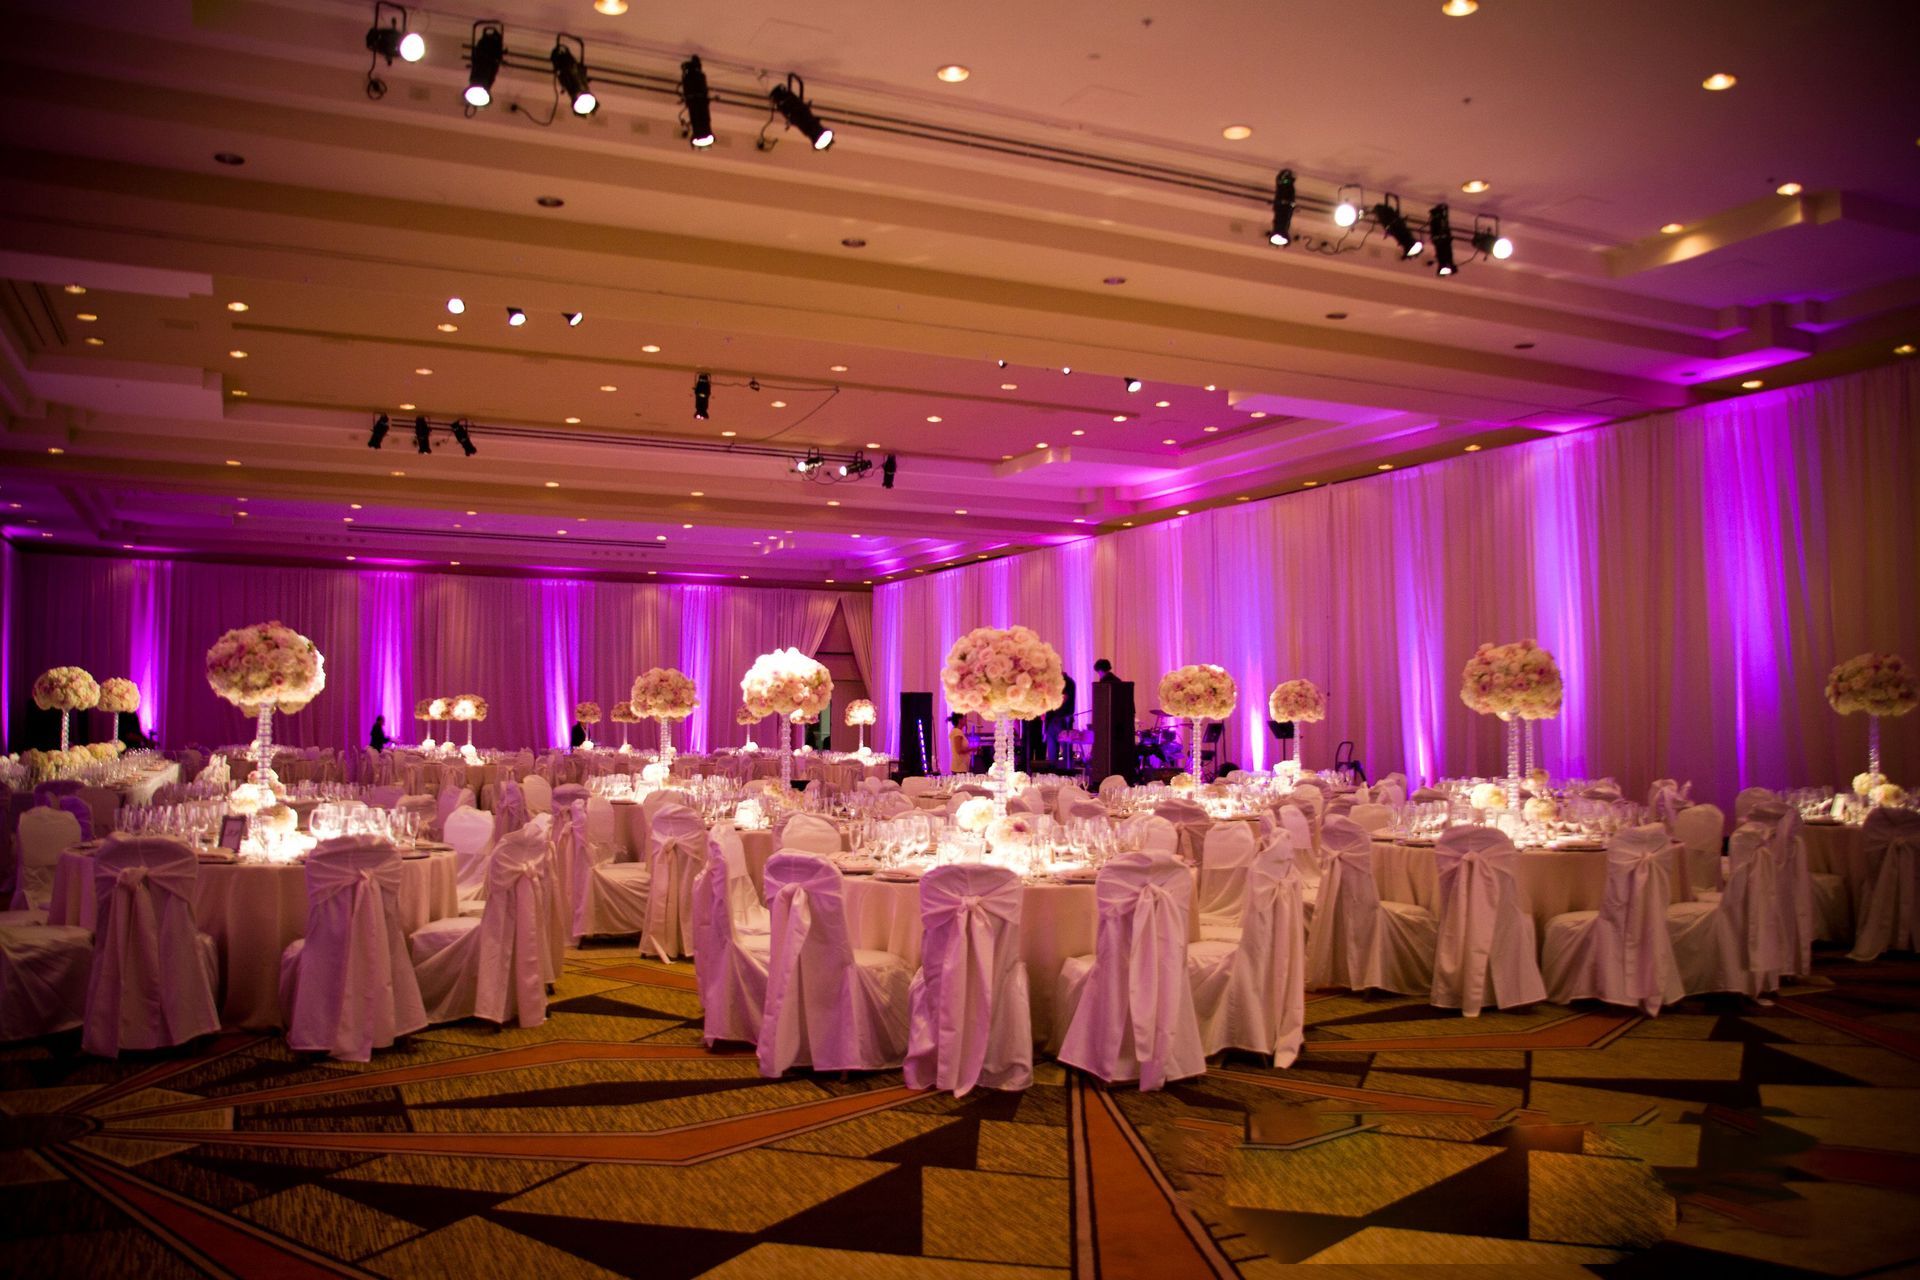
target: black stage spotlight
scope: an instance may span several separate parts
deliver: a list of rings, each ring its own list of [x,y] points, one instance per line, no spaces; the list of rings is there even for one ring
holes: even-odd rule
[[[1138,393],[1142,388],[1143,384],[1141,380],[1134,377],[1126,377],[1124,381],[1125,390],[1129,393]]]
[[[1472,242],[1476,250],[1482,254],[1500,260],[1511,258],[1513,251],[1513,243],[1501,233],[1499,221],[1496,217],[1491,219],[1476,216]]]
[[[457,419],[451,424],[450,431],[465,456],[472,457],[478,452],[471,440],[469,430],[470,424],[464,419]]]
[[[492,100],[491,91],[505,55],[504,30],[500,23],[480,21],[473,24],[471,43],[469,84],[464,92],[464,100],[471,107],[476,109],[488,107]]]
[[[387,415],[383,414],[378,416],[374,422],[367,445],[371,449],[380,449],[390,428],[390,421]]]
[[[1400,211],[1397,197],[1390,196],[1375,205],[1373,212],[1376,223],[1401,248],[1403,260],[1419,256],[1424,248],[1423,242],[1413,234]]]
[[[375,7],[374,25],[367,31],[366,44],[369,51],[390,65],[397,56],[408,63],[417,63],[424,57],[425,43],[421,34],[409,32],[409,14],[404,7],[389,0],[378,0]],[[381,22],[382,16],[390,16],[390,21],[384,26]]]
[[[840,476],[844,478],[859,478],[872,469],[873,464],[866,457],[863,452],[858,452],[847,462],[840,465],[838,469]]]
[[[694,387],[694,418],[704,421],[708,419],[711,393],[711,380],[708,373],[702,372],[697,375]]]
[[[710,93],[701,60],[694,55],[681,65],[681,96],[687,119],[688,141],[693,148],[704,149],[712,146],[716,138],[712,130]]]
[[[808,476],[819,471],[825,464],[824,459],[819,450],[815,448],[809,450],[806,455],[795,463],[795,472],[803,476]]]
[[[508,324],[513,327],[521,327],[526,323],[526,317],[524,312],[521,308],[509,306],[507,310]]]
[[[431,453],[430,425],[428,419],[422,415],[415,419],[413,430],[417,452],[424,455]]]
[[[563,313],[563,317],[569,327],[578,327],[584,318],[583,313],[575,312]]]
[[[579,37],[562,33],[557,36],[550,58],[556,83],[568,96],[574,114],[581,116],[591,115],[597,109],[597,98],[591,88],[584,57],[584,44]],[[567,40],[573,41],[579,52],[567,47]]]
[[[889,454],[884,460],[881,467],[883,488],[890,490],[894,487],[897,465],[895,455]]]
[[[798,75],[790,74],[785,85],[777,85],[770,92],[769,97],[773,107],[788,123],[808,138],[815,150],[825,150],[833,144],[834,132],[823,124],[806,100],[804,82]]]
[[[1294,172],[1290,169],[1282,169],[1277,176],[1272,207],[1272,221],[1269,237],[1269,243],[1280,248],[1289,245],[1291,238],[1291,225],[1296,205],[1296,185]]]
[[[1442,277],[1452,276],[1456,271],[1451,233],[1449,207],[1444,203],[1432,207],[1429,217],[1428,234],[1433,244],[1436,273]]]

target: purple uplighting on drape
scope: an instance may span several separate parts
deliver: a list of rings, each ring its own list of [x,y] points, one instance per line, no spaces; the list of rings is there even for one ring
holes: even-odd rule
[[[535,746],[567,747],[570,743],[574,708],[581,699],[580,660],[581,582],[546,579],[537,585],[543,644],[547,723],[546,742],[536,741]]]
[[[413,576],[397,572],[372,572],[363,575],[360,582],[361,651],[367,674],[359,689],[359,724],[352,730],[361,741],[370,733],[374,719],[383,715],[387,734],[398,741],[408,741],[412,731],[411,706],[406,685],[410,628],[413,615]]]
[[[745,673],[745,668],[731,675],[731,686],[715,681],[711,657],[714,629],[714,603],[724,588],[694,585],[682,589],[680,643],[675,665],[693,681],[702,705],[708,709],[710,715],[691,717],[682,723],[685,749],[696,751],[706,750],[709,741],[734,741],[708,735],[708,724],[731,725],[734,708],[739,704],[738,681]],[[724,719],[714,722],[713,712],[724,714]]]
[[[137,718],[146,733],[158,739],[164,727],[167,692],[164,682],[160,639],[169,630],[171,602],[171,563],[150,560],[134,562],[128,613],[128,675],[141,691],[141,709]]]

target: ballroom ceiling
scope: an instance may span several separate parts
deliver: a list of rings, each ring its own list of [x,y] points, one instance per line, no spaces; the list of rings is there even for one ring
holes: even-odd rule
[[[1104,3],[632,5],[608,17],[585,0],[410,10],[426,59],[379,66],[385,96],[367,94],[369,3],[15,1],[0,70],[0,500],[9,537],[64,548],[810,583],[859,584],[1657,411],[1890,361],[1920,337],[1920,122],[1907,61],[1920,36],[1914,5],[1741,0],[1568,6],[1493,0],[1456,19],[1428,0],[1114,6]],[[1445,200],[1458,238],[1494,217],[1517,250],[1498,262],[1457,239],[1458,273],[1444,280],[1364,222],[1343,238],[1325,212],[1343,182],[1395,195],[1416,225]],[[837,136],[822,152],[744,106],[792,71]],[[715,147],[690,149],[665,86],[696,52],[717,94]],[[485,112],[462,111],[469,23],[501,19],[510,56]],[[561,29],[582,37],[601,107],[575,118],[538,64]],[[822,484],[792,470],[810,448],[875,462],[865,480]],[[1275,171],[1299,174],[1294,245],[1266,243]],[[414,449],[413,414],[436,423],[428,456]],[[712,381],[710,417],[694,419],[694,378]],[[366,447],[377,414],[393,418],[381,450]],[[442,428],[470,420],[473,457]]]

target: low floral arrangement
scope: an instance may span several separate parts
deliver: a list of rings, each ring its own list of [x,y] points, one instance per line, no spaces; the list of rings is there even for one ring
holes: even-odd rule
[[[630,704],[635,713],[645,719],[679,720],[690,716],[698,704],[697,690],[693,681],[677,669],[670,667],[655,667],[647,670],[634,680],[630,693]]]
[[[742,706],[760,716],[779,714],[797,722],[816,718],[830,703],[833,686],[831,676],[823,665],[792,647],[759,655],[741,681]]]
[[[74,750],[84,750],[94,761],[105,762],[118,758],[125,750],[125,745],[118,740],[110,740],[90,744]]]
[[[1559,815],[1558,805],[1550,798],[1536,796],[1525,801],[1523,808],[1524,816],[1530,821],[1544,823],[1556,820]]]
[[[1903,788],[1890,782],[1884,782],[1872,789],[1869,795],[1871,802],[1878,806],[1891,806],[1904,804],[1907,798],[1907,793]]]
[[[1175,774],[1169,781],[1169,786],[1176,791],[1189,791],[1195,788],[1196,780],[1193,774],[1189,772],[1181,772]]]
[[[973,796],[964,801],[954,812],[954,822],[961,830],[973,833],[982,833],[993,823],[994,805],[990,798],[979,796]]]
[[[666,785],[671,775],[670,767],[664,763],[656,761],[643,767],[641,775],[644,783],[656,788]]]
[[[99,710],[115,713],[137,713],[141,707],[141,694],[137,685],[130,679],[123,677],[112,677],[100,682],[97,706]]]
[[[976,713],[991,720],[1035,718],[1061,706],[1065,695],[1065,678],[1059,654],[1035,632],[1022,625],[1004,629],[978,627],[957,640],[948,653],[941,677],[948,706],[958,714]]]
[[[277,621],[226,631],[205,654],[208,683],[216,694],[251,715],[266,705],[289,715],[302,709],[325,688],[324,659],[310,639]]]
[[[1502,645],[1481,644],[1462,670],[1461,698],[1464,704],[1477,713],[1498,715],[1502,720],[1551,718],[1559,714],[1563,695],[1562,677],[1553,655],[1529,639]]]
[[[255,818],[256,825],[271,833],[283,835],[292,835],[298,828],[298,813],[286,804],[276,803],[259,810]]]
[[[845,714],[845,723],[849,726],[871,726],[877,722],[877,712],[873,703],[866,699],[856,699],[847,706]]]
[[[629,724],[641,722],[646,718],[634,711],[631,701],[620,701],[615,704],[611,713],[612,722]]]
[[[451,699],[450,718],[457,721],[484,722],[488,717],[490,709],[486,698],[475,694],[464,694]]]
[[[43,710],[77,711],[93,708],[98,702],[101,690],[94,678],[82,668],[71,666],[61,666],[49,669],[36,679],[32,688],[32,696],[37,707]]]
[[[603,711],[601,705],[594,701],[582,701],[575,706],[575,717],[581,724],[598,724],[603,718]]]
[[[1038,815],[1023,813],[1011,813],[993,821],[987,830],[987,839],[990,846],[997,848],[1030,844],[1039,834]]]
[[[280,803],[280,798],[269,785],[261,783],[247,782],[235,787],[226,797],[229,813],[241,815],[257,814]]]
[[[1863,772],[1855,775],[1852,781],[1852,790],[1858,796],[1867,797],[1877,788],[1887,784],[1889,780],[1883,772]]]
[[[739,748],[742,752],[749,753],[757,752],[760,748],[755,741],[749,739]]]
[[[54,749],[43,751],[34,748],[22,753],[21,762],[29,771],[34,780],[39,781],[48,779],[95,762],[97,758],[85,746],[75,746],[64,749]]]
[[[1530,790],[1537,794],[1544,793],[1550,784],[1550,778],[1547,769],[1537,767],[1527,774],[1526,780]]]
[[[476,765],[481,763],[481,757],[478,751],[470,742],[460,747],[459,754],[465,764]]]
[[[1835,666],[1829,674],[1825,692],[1830,705],[1840,714],[1865,713],[1876,716],[1900,716],[1912,711],[1920,701],[1920,682],[1898,654],[1862,653]]]
[[[1496,783],[1487,782],[1476,785],[1470,793],[1470,804],[1477,810],[1501,810],[1508,807],[1506,792],[1502,786]]]
[[[1171,670],[1160,679],[1158,691],[1161,708],[1176,717],[1223,720],[1231,714],[1237,703],[1237,685],[1226,669],[1212,664],[1191,664]]]
[[[735,724],[742,726],[750,726],[759,722],[764,716],[743,703],[735,712]]]
[[[1314,723],[1324,720],[1326,711],[1326,701],[1324,693],[1310,679],[1296,678],[1278,684],[1270,694],[1269,703],[1270,718],[1279,722]]]

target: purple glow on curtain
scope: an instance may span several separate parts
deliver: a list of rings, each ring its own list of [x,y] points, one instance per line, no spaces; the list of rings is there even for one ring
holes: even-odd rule
[[[159,561],[136,561],[131,567],[133,571],[127,620],[129,628],[128,676],[141,691],[141,708],[137,718],[144,731],[158,741],[165,724],[164,708],[167,696],[163,675],[169,664],[167,645],[170,629],[172,564]]]
[[[898,757],[901,750],[901,729],[899,712],[903,663],[902,609],[904,594],[901,586],[890,584],[876,588],[873,597],[873,644],[868,677],[879,713],[879,746],[889,754]]]
[[[370,733],[374,718],[384,716],[387,735],[399,741],[408,741],[412,727],[411,706],[407,697],[407,679],[413,612],[413,575],[395,572],[364,573],[360,581],[360,651],[363,670],[359,691],[359,724],[351,730],[357,742]]]
[[[546,679],[547,711],[551,747],[564,748],[570,744],[574,707],[579,699],[574,695],[580,684],[580,623],[582,582],[543,580],[539,585],[540,619],[545,643],[542,657]]]
[[[1564,692],[1560,716],[1534,725],[1540,765],[1561,776],[1588,777],[1586,752],[1587,694],[1591,669],[1586,625],[1600,604],[1594,596],[1597,551],[1605,535],[1584,500],[1583,478],[1592,463],[1590,442],[1576,439],[1548,442],[1530,453],[1529,498],[1533,515],[1532,564],[1534,616],[1533,639],[1554,654],[1563,674]]]
[[[703,751],[721,730],[709,731],[709,727],[732,723],[734,709],[740,702],[737,680],[746,673],[744,667],[739,673],[724,677],[716,684],[712,652],[716,601],[724,588],[695,585],[677,588],[681,597],[681,619],[678,654],[672,662],[694,682],[703,712],[680,722],[686,750]]]

